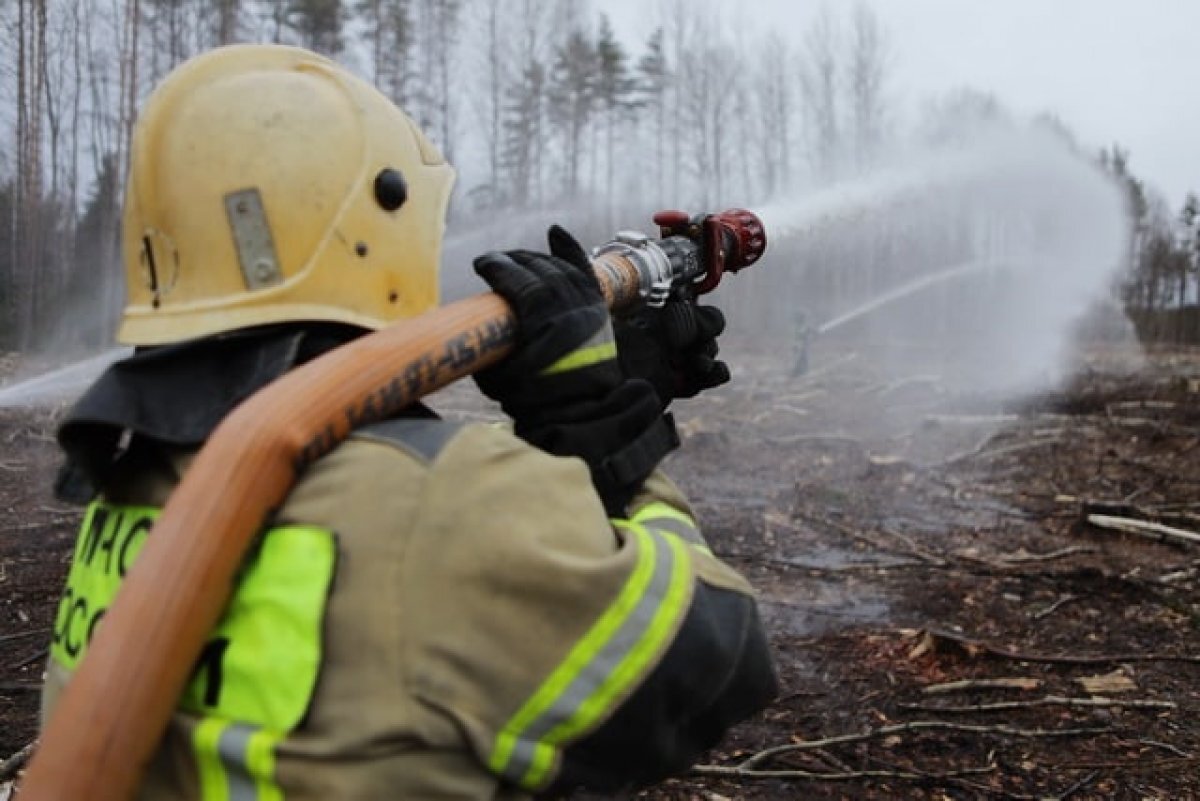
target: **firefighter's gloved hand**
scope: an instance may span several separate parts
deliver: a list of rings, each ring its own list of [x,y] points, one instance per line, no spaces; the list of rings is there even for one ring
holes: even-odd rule
[[[717,339],[725,328],[725,317],[717,307],[701,306],[687,300],[671,299],[661,308],[645,308],[615,321],[615,330],[623,372],[627,377],[647,380],[654,386],[664,409],[676,398],[690,398],[705,390],[724,384],[731,379],[727,364],[717,359],[718,349]]]
[[[623,514],[625,504],[666,453],[679,444],[672,423],[663,416],[653,387],[645,381],[626,378],[617,360],[617,348],[609,315],[585,250],[564,230],[555,225],[548,233],[550,255],[526,251],[490,252],[474,260],[475,271],[510,304],[518,321],[514,352],[498,364],[474,374],[475,381],[484,394],[497,401],[513,420],[516,435],[554,455],[580,457],[588,464],[596,488],[611,515]]]
[[[498,365],[476,373],[474,379],[485,394],[501,403],[506,413],[518,420],[527,413],[546,407],[603,397],[623,382],[608,311],[584,251],[567,232],[556,226],[549,231],[550,255],[521,250],[487,253],[474,260],[475,272],[509,303],[517,319],[516,345],[512,353]]]

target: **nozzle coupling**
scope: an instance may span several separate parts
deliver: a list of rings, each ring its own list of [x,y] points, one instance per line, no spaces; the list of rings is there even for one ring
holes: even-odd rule
[[[660,240],[652,239],[646,234],[634,231],[622,231],[616,235],[615,239],[597,248],[594,252],[595,258],[607,253],[614,253],[626,259],[635,266],[639,274],[639,296],[644,304],[651,307],[663,307],[675,285],[689,283],[703,272],[697,243],[683,236],[672,236]]]

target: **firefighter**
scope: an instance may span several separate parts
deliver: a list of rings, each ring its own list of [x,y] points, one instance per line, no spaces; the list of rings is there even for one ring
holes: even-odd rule
[[[475,376],[479,387],[513,417],[512,427],[446,422],[420,403],[381,423],[367,425],[305,471],[257,540],[222,619],[208,640],[140,790],[144,799],[512,799],[585,787],[605,793],[641,786],[684,770],[734,723],[763,708],[775,692],[775,675],[749,586],[708,550],[685,499],[656,466],[677,441],[665,406],[729,378],[715,351],[720,312],[699,308],[687,343],[645,313],[619,326],[631,350],[621,366],[609,316],[583,250],[563,229],[553,228],[548,253],[493,251],[475,260],[476,272],[511,304],[517,319],[517,346],[507,359]],[[136,128],[122,224],[127,298],[117,336],[136,351],[103,374],[67,415],[57,435],[66,457],[56,490],[87,505],[55,624],[43,700],[45,716],[80,659],[164,503],[213,429],[236,404],[291,369],[372,330],[436,307],[440,242],[454,173],[414,124],[381,94],[327,59],[293,47],[248,45],[217,49],[181,66],[149,97]]]

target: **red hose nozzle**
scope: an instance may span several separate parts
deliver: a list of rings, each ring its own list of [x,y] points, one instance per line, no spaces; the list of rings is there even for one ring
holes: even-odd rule
[[[766,249],[766,237],[763,223],[754,213],[744,209],[730,209],[713,214],[689,216],[686,212],[675,210],[660,211],[653,216],[654,222],[659,225],[663,239],[676,236],[687,238],[701,247],[702,277],[693,289],[696,294],[705,294],[716,287],[725,271],[736,272],[758,261]]]

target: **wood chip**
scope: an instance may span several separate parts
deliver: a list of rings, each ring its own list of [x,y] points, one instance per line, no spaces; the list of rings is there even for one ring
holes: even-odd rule
[[[1134,691],[1138,689],[1137,684],[1122,670],[1118,669],[1109,673],[1079,678],[1075,680],[1087,693],[1096,695]]]

